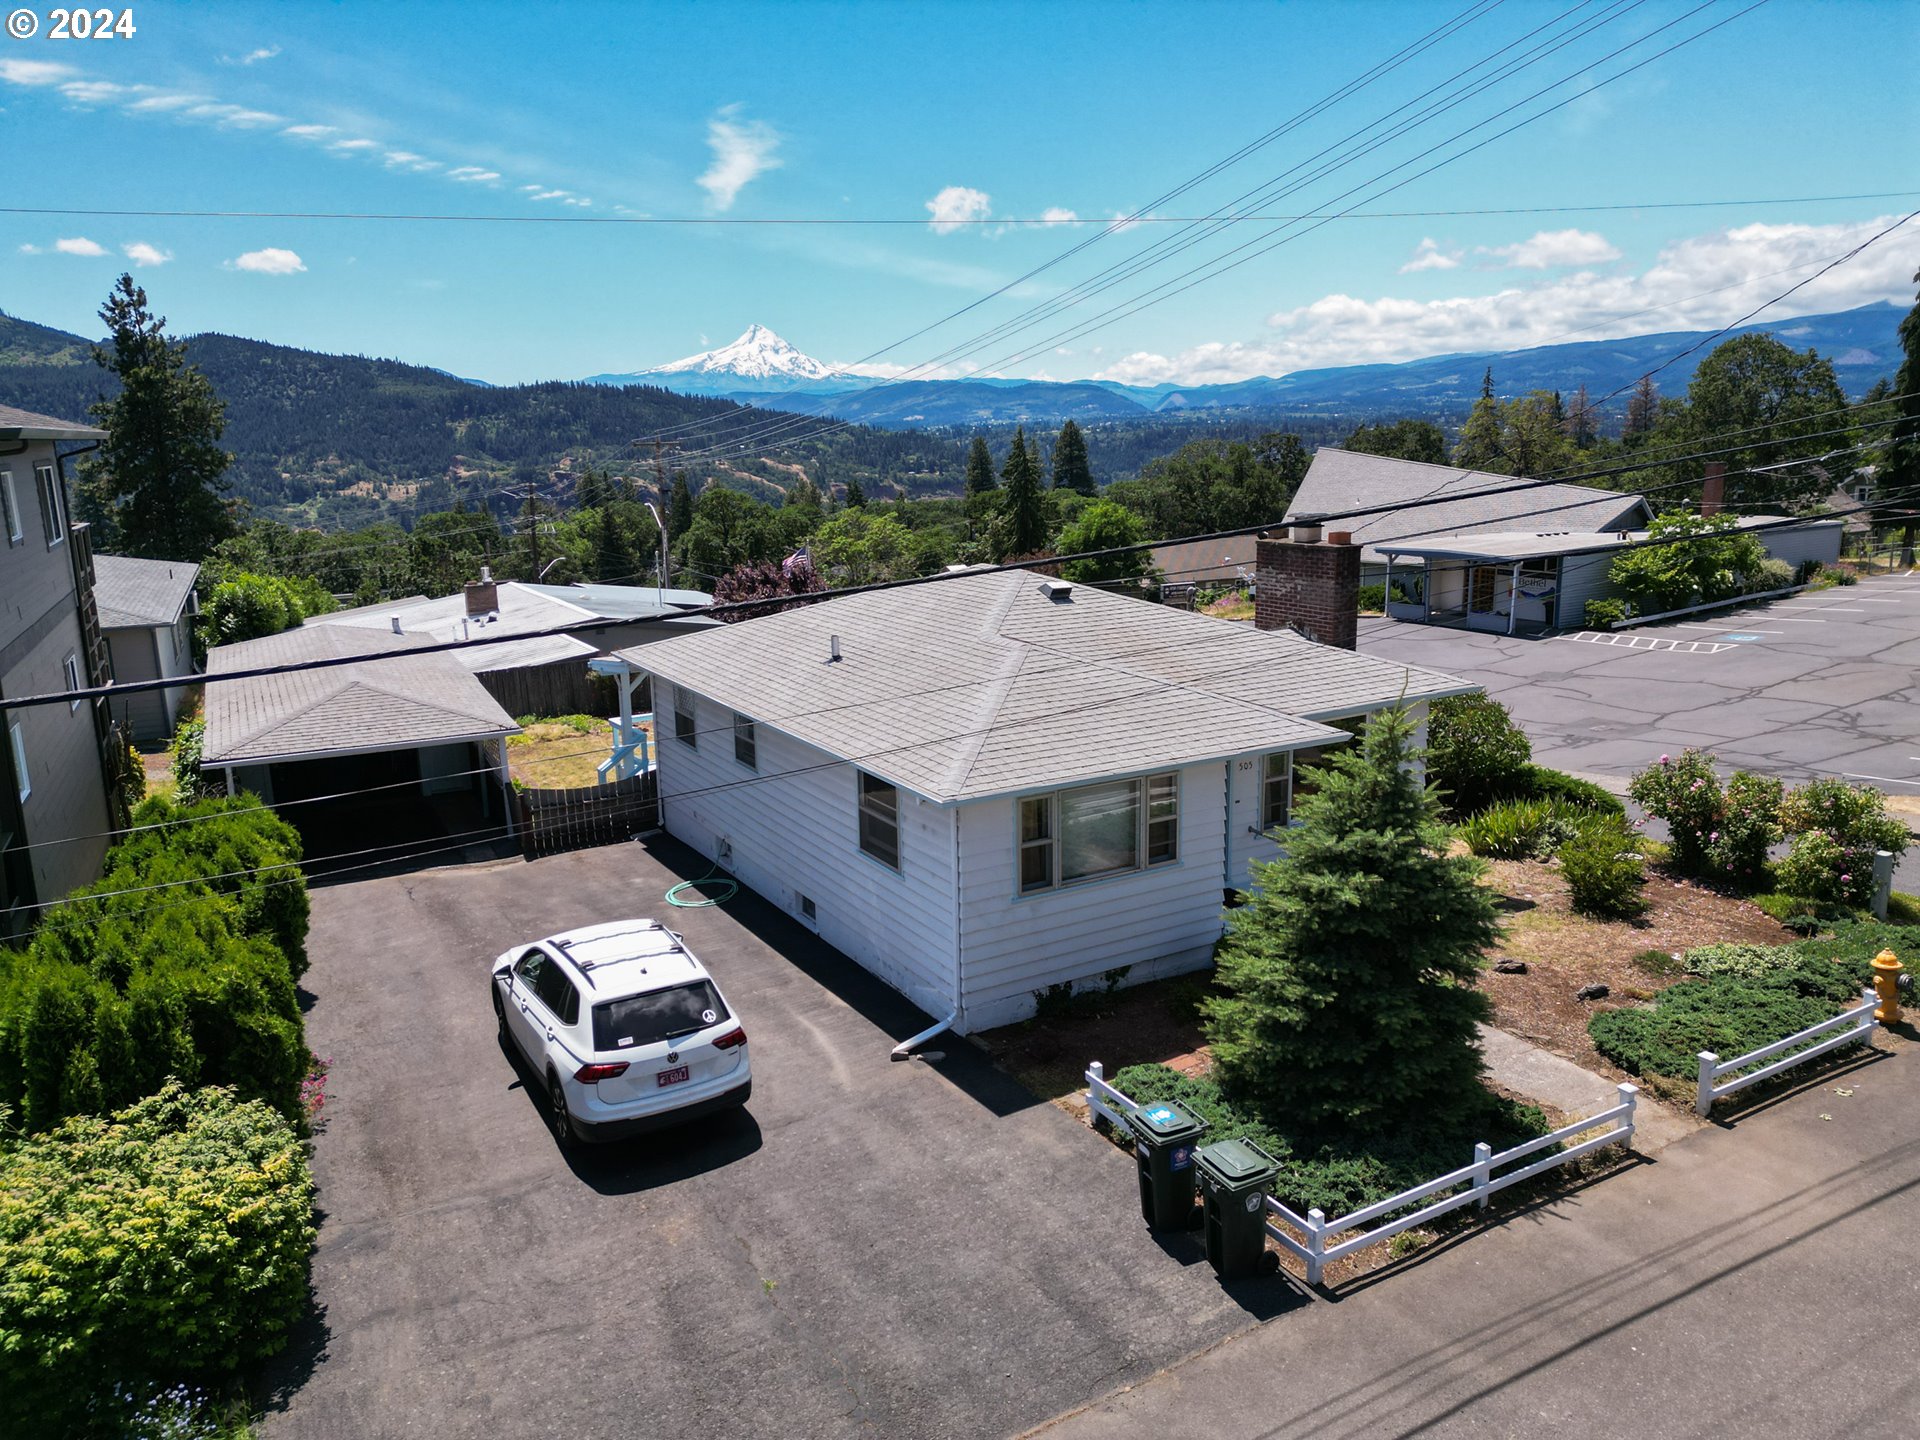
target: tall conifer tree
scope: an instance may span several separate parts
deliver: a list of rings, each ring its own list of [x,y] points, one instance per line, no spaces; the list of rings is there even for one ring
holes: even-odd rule
[[[972,438],[966,468],[965,492],[969,497],[991,492],[998,487],[990,452],[984,437],[977,435]]]
[[[1097,486],[1091,471],[1088,449],[1084,435],[1075,421],[1070,418],[1065,421],[1053,447],[1052,460],[1052,487],[1057,490],[1069,490],[1090,496],[1097,494]]]

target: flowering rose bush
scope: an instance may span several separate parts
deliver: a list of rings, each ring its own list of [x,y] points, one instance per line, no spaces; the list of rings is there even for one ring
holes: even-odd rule
[[[1779,781],[1744,771],[1736,772],[1723,784],[1713,768],[1713,755],[1690,749],[1676,759],[1666,755],[1634,777],[1628,790],[1634,801],[1669,825],[1674,866],[1683,873],[1747,885],[1757,884],[1763,877],[1768,847],[1781,835],[1778,819],[1783,787]]]
[[[1777,881],[1785,892],[1824,903],[1863,906],[1870,901],[1874,887],[1873,860],[1876,851],[1887,850],[1898,856],[1909,844],[1905,825],[1886,814],[1884,796],[1869,786],[1853,786],[1836,779],[1819,779],[1790,793],[1781,805],[1781,821],[1786,832],[1794,836],[1792,851],[1777,867]]]

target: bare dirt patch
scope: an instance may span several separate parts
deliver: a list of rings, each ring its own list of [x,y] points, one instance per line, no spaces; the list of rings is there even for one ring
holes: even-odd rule
[[[1492,861],[1486,883],[1502,896],[1508,934],[1489,954],[1489,961],[1519,960],[1529,967],[1525,975],[1500,974],[1489,968],[1478,983],[1494,1002],[1496,1025],[1595,1072],[1621,1079],[1628,1078],[1593,1050],[1586,1023],[1597,1010],[1643,1001],[1678,978],[1677,961],[1665,975],[1638,959],[1650,950],[1670,957],[1699,945],[1722,942],[1782,945],[1797,938],[1750,902],[1650,869],[1644,893],[1649,912],[1634,922],[1599,922],[1573,913],[1565,881],[1556,867],[1542,862]],[[1595,983],[1609,986],[1606,1000],[1576,1000],[1578,989]]]

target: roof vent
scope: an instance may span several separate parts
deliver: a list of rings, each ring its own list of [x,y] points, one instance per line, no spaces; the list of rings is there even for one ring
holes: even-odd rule
[[[842,657],[840,639],[836,633],[829,636],[829,644],[830,650],[829,663],[836,663],[841,661]]]
[[[401,619],[397,614],[390,618],[391,632],[397,636],[403,634]]]
[[[1074,590],[1073,583],[1061,580],[1049,579],[1042,581],[1039,587],[1041,593],[1050,600],[1057,602],[1070,601]]]

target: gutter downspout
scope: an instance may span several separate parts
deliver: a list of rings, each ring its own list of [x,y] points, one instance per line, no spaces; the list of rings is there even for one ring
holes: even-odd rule
[[[949,811],[952,834],[951,846],[955,953],[953,1010],[944,1018],[925,1030],[893,1047],[889,1057],[892,1062],[907,1061],[919,1046],[947,1031],[960,1017],[962,1010],[964,944],[960,919],[961,907],[959,827],[960,813],[957,805]]]

